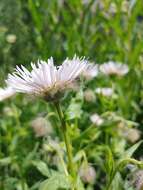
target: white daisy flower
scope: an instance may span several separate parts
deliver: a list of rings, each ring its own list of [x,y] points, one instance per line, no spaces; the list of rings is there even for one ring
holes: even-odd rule
[[[96,126],[101,126],[99,125],[103,124],[104,120],[97,114],[95,113],[91,115],[90,118],[90,119],[92,123],[98,125]]]
[[[109,75],[113,75],[122,76],[128,73],[129,69],[127,65],[125,64],[121,64],[123,63],[110,61],[109,62],[102,64],[99,69],[100,69],[100,71],[104,74]]]
[[[32,70],[31,72],[27,70],[24,66],[19,67],[17,66],[14,73],[8,75],[7,84],[15,90],[19,92],[38,95],[44,97],[48,100],[56,99],[54,98],[60,95],[59,91],[60,92],[61,92],[69,87],[72,82],[87,68],[87,62],[84,58],[82,59],[75,56],[73,56],[75,57],[71,60],[67,58],[63,63],[62,65],[57,67],[54,65],[53,58],[49,58],[47,62],[41,60],[36,64],[31,63]]]
[[[82,72],[82,76],[88,80],[90,80],[98,75],[99,71],[99,68],[97,64],[90,64],[92,63],[88,64],[87,68]]]
[[[0,88],[0,101],[2,101],[6,99],[11,97],[12,96],[16,93],[15,90],[14,91],[11,87],[7,87],[5,88]]]
[[[107,97],[109,97],[113,95],[113,89],[111,88],[106,87],[104,88],[96,88],[95,92],[100,95]]]

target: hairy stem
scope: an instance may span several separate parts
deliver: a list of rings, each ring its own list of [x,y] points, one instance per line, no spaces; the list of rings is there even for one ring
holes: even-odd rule
[[[64,115],[61,109],[60,104],[59,102],[55,102],[54,104],[56,108],[57,112],[59,116],[60,122],[61,120],[61,129],[63,136],[66,147],[67,154],[68,160],[68,172],[70,173],[73,178],[74,180],[75,178],[75,174],[73,161],[72,150],[72,146],[70,140],[70,138],[68,132],[68,127],[64,117]],[[74,188],[73,190],[75,190]]]

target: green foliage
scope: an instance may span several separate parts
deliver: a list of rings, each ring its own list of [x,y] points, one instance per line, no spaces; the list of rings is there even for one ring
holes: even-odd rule
[[[117,1],[111,0],[47,0],[0,0],[0,77],[1,87],[5,86],[4,81],[7,77],[8,72],[13,71],[14,66],[23,64],[30,69],[30,62],[39,59],[46,59],[53,55],[57,66],[67,57],[73,57],[75,53],[79,56],[84,56],[92,62],[96,62],[99,65],[111,60],[118,61],[128,65],[129,69],[129,73],[123,77],[115,76],[104,76],[100,75],[89,81],[83,79],[82,84],[76,92],[69,92],[63,99],[63,108],[67,123],[70,128],[69,133],[73,145],[74,165],[78,178],[76,182],[79,186],[78,190],[91,190],[95,189],[104,190],[131,190],[135,189],[134,185],[125,178],[133,171],[127,169],[128,164],[131,164],[142,170],[143,164],[141,160],[143,155],[142,140],[137,141],[142,138],[143,114],[142,110],[143,106],[143,94],[142,90],[143,84],[143,4],[141,0],[132,0],[128,1],[124,0]],[[54,108],[52,104],[48,104],[32,97],[17,94],[17,95],[0,103],[0,190],[48,190],[71,189],[71,179],[67,177],[68,173],[66,168],[67,158],[66,151],[62,136],[60,132],[60,124]],[[31,123],[36,117],[42,117],[52,125],[53,133],[48,133],[43,137],[37,137],[34,132]],[[94,183],[86,182],[80,178],[79,173],[80,168],[83,163],[93,166],[96,172],[96,177]],[[97,87],[112,87],[115,93],[110,97],[105,97],[95,93]],[[90,118],[93,113],[98,113],[104,121],[100,126],[91,122]],[[88,88],[94,93],[95,97],[95,101],[86,101],[85,92]],[[134,136],[138,129],[140,136]],[[131,129],[136,130],[130,133]],[[86,175],[83,179],[87,179]]]
[[[64,174],[54,173],[51,177],[43,182],[42,183],[40,186],[40,189],[38,190],[48,190],[46,189],[51,190],[66,189],[68,189],[66,190],[70,189],[69,181],[67,177],[68,176],[62,175]]]

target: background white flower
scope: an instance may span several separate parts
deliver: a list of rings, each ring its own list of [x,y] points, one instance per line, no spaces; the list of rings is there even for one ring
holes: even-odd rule
[[[101,116],[96,113],[95,113],[91,115],[90,118],[90,119],[92,123],[97,125],[98,126],[102,124],[103,124],[104,121]]]
[[[113,89],[111,88],[106,87],[104,88],[96,88],[95,92],[98,94],[101,94],[103,96],[109,97],[113,95]]]
[[[57,67],[54,65],[53,58],[49,58],[47,62],[43,61],[38,61],[38,63],[36,64],[31,63],[32,70],[31,72],[27,70],[24,66],[21,66],[21,68],[17,66],[14,73],[8,75],[7,84],[13,88],[15,90],[19,92],[31,94],[41,95],[45,97],[48,97],[53,98],[55,94],[56,94],[67,88],[87,67],[87,61],[83,58],[79,58],[75,56],[73,56],[75,57],[71,60],[67,58],[63,63],[63,64]]]
[[[97,76],[99,72],[99,68],[97,64],[88,64],[87,70],[86,68],[82,73],[82,76],[86,78],[88,80],[89,80]]]
[[[125,64],[121,64],[123,63],[110,61],[109,62],[102,64],[99,69],[100,69],[101,73],[108,75],[115,75],[122,76],[128,73],[129,69],[127,65]]]
[[[7,88],[0,88],[0,101],[2,101],[6,99],[11,97],[12,96],[16,93],[15,90],[10,87],[5,87]]]

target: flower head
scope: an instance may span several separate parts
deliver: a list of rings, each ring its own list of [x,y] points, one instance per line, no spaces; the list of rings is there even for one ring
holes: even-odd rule
[[[113,75],[122,76],[128,73],[129,69],[127,65],[125,64],[121,64],[123,63],[110,61],[106,63],[105,63],[100,66],[100,69],[101,73],[108,75]]]
[[[97,125],[98,126],[102,125],[104,121],[101,116],[95,113],[91,115],[90,118],[90,119],[92,123]]]
[[[31,94],[34,94],[45,97],[47,100],[54,99],[59,93],[68,88],[73,81],[87,68],[87,61],[83,58],[84,59],[77,58],[79,57],[73,56],[75,57],[71,60],[67,58],[63,63],[62,65],[58,66],[58,67],[54,65],[53,58],[49,58],[47,62],[43,61],[38,61],[38,63],[36,64],[31,63],[32,70],[31,72],[27,70],[24,66],[19,67],[17,66],[14,73],[8,75],[7,84],[15,90],[19,92]]]
[[[4,88],[0,88],[0,101],[2,101],[6,99],[11,97],[12,96],[16,93],[15,90],[10,87],[5,87],[7,88],[2,89]]]
[[[82,76],[88,80],[90,80],[98,75],[99,71],[98,66],[97,64],[88,64],[87,68],[82,72]]]
[[[107,97],[109,97],[113,95],[113,89],[111,88],[105,87],[103,88],[96,88],[95,92],[100,95]]]

